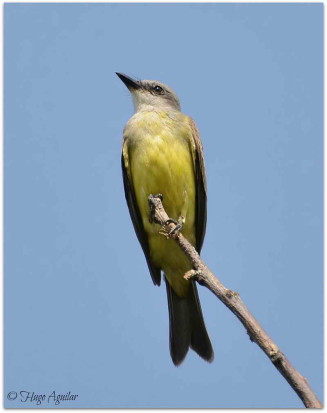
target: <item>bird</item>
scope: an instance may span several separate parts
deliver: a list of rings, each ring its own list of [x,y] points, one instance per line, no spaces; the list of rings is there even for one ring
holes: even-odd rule
[[[156,194],[162,195],[163,206],[171,219],[178,223],[178,228],[200,254],[205,234],[207,215],[207,200],[206,177],[203,154],[203,149],[197,126],[191,118],[181,112],[179,99],[170,87],[161,82],[153,80],[137,80],[122,73],[115,72],[131,93],[134,105],[135,113],[128,121],[124,129],[121,161],[125,195],[129,211],[137,237],[143,250],[154,285],[160,285],[162,272],[166,286],[169,314],[169,343],[171,359],[176,367],[183,362],[190,347],[205,361],[212,362],[214,358],[213,348],[204,321],[195,281],[185,279],[183,275],[193,267],[174,240],[163,237],[159,232],[160,228],[158,224],[151,222],[148,196]]]

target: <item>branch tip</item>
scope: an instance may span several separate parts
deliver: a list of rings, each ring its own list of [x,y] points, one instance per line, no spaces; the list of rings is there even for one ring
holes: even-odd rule
[[[193,270],[190,270],[184,274],[184,278],[187,280],[192,280],[190,279],[198,280],[198,278],[202,275],[202,271],[191,269]]]

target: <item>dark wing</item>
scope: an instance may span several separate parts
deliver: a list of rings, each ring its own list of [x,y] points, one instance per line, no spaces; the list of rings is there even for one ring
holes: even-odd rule
[[[160,285],[161,279],[161,271],[154,264],[151,260],[150,255],[148,241],[147,236],[144,229],[142,219],[137,203],[132,180],[130,173],[130,167],[129,163],[128,150],[126,142],[124,141],[121,161],[122,167],[125,195],[131,218],[136,234],[144,252],[152,279],[155,285]]]
[[[196,189],[196,219],[195,223],[196,229],[196,250],[200,253],[202,246],[205,234],[206,229],[207,213],[207,199],[206,178],[204,161],[202,144],[200,137],[199,132],[195,123],[191,118],[189,118],[192,131],[193,142],[194,146],[192,151],[195,167]]]

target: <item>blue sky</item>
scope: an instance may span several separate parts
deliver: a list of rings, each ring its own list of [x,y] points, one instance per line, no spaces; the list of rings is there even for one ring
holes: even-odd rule
[[[122,129],[134,110],[127,90],[113,72],[118,71],[145,79],[157,79],[170,85],[180,97],[182,110],[197,122],[204,144],[208,183],[208,226],[202,257],[225,286],[238,292],[251,311],[292,362],[307,379],[321,400],[323,395],[322,253],[323,91],[322,76],[323,4],[5,4],[5,393],[25,391],[48,395],[53,392],[78,394],[77,401],[63,402],[60,407],[302,407],[300,400],[257,346],[250,342],[242,325],[209,291],[199,287],[203,311],[215,351],[215,362],[209,366],[191,351],[178,369],[170,361],[168,339],[168,316],[165,287],[154,287],[131,224],[124,197],[120,166]],[[6,399],[5,407],[35,407],[33,402]],[[55,407],[46,401],[39,407]]]

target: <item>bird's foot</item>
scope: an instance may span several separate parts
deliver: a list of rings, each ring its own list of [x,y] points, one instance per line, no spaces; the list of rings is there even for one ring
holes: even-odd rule
[[[161,235],[165,236],[166,239],[169,239],[170,237],[169,233],[165,228],[161,228],[163,229],[160,229],[158,233]]]
[[[180,216],[177,222],[176,220],[170,218],[166,221],[164,225],[166,226],[172,223],[176,226],[171,229],[170,230],[163,227],[159,232],[159,234],[164,235],[167,239],[171,238],[171,237],[182,229],[183,225],[185,222],[185,218],[184,216]]]
[[[178,221],[176,221],[172,219],[168,219],[165,223],[165,225],[169,225],[167,224],[171,223],[175,224],[175,227],[170,230],[168,234],[170,236],[171,236],[177,232],[180,232],[181,228],[182,230],[183,225],[185,222],[185,218],[184,216],[180,216],[178,219]]]
[[[169,218],[166,222],[165,220],[165,225],[167,225],[171,223],[175,223],[173,224],[178,225],[178,221],[177,221],[173,219]]]

